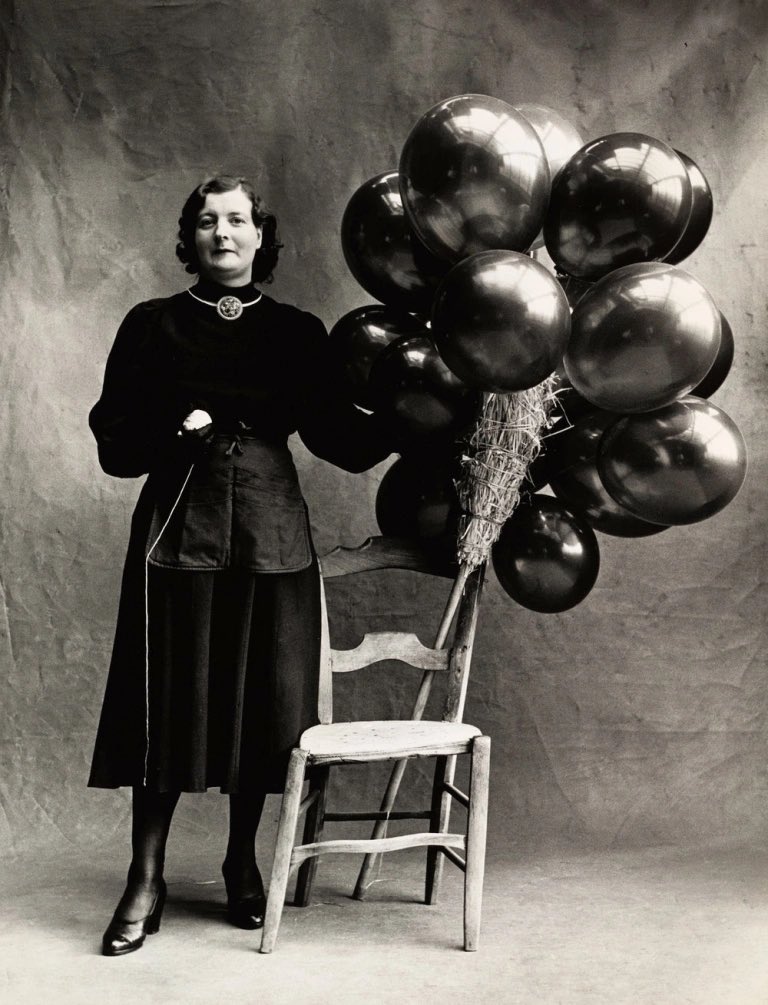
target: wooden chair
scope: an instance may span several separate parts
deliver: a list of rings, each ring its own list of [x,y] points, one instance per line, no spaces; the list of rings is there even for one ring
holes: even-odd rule
[[[470,575],[461,591],[453,643],[449,648],[426,648],[413,633],[389,632],[368,634],[354,650],[331,650],[323,601],[323,636],[318,725],[306,730],[291,755],[281,810],[261,947],[263,954],[273,951],[291,872],[299,867],[295,905],[308,905],[319,855],[338,853],[364,853],[369,865],[374,854],[419,846],[427,847],[426,903],[435,904],[444,856],[464,871],[464,950],[478,949],[485,856],[490,738],[462,720],[483,572],[482,567]],[[326,812],[330,765],[391,760],[404,767],[406,759],[436,757],[431,806],[417,811]],[[332,722],[332,673],[345,673],[392,658],[424,671],[415,715],[405,720]],[[324,579],[384,568],[403,568],[446,575],[414,547],[384,538],[372,538],[359,549],[338,549],[320,561]],[[373,838],[331,840],[322,838],[325,822],[377,820]],[[434,675],[445,674],[446,692],[443,717],[438,722],[419,719]],[[427,819],[429,828],[418,833],[386,837],[386,822],[395,819]],[[470,755],[469,794],[454,786],[456,756]],[[465,833],[448,833],[452,799],[467,808]],[[297,821],[306,812],[302,844],[295,844]],[[302,800],[303,783],[309,779],[308,795]],[[359,882],[356,897],[363,894]]]

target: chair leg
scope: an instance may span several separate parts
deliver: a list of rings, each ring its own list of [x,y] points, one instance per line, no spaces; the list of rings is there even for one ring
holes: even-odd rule
[[[290,757],[281,807],[271,878],[269,888],[260,952],[269,954],[274,947],[283,910],[290,871],[291,859],[300,806],[306,765],[308,753],[295,747]]]
[[[456,756],[436,758],[431,807],[430,831],[435,832],[448,831],[451,811],[451,798],[443,789],[443,784],[453,782],[455,772]],[[427,860],[425,890],[425,903],[431,905],[437,904],[444,863],[444,856],[437,847],[428,847],[427,852]]]
[[[464,896],[464,950],[476,952],[479,944],[486,842],[490,756],[490,737],[480,736],[474,740],[471,754],[470,803],[468,814]]]
[[[310,792],[317,792],[317,798],[307,812],[304,829],[302,843],[306,844],[315,842],[321,839],[324,826],[330,768],[326,766],[310,769]],[[295,906],[306,907],[310,900],[312,888],[319,862],[319,856],[313,856],[303,862],[298,871],[294,902]]]

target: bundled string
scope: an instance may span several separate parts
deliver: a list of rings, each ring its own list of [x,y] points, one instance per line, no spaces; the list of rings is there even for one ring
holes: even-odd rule
[[[539,384],[524,391],[501,394],[488,392],[484,394],[480,414],[461,459],[462,473],[456,486],[463,513],[459,528],[457,554],[459,566],[469,571],[484,563],[500,534],[502,526],[516,508],[528,468],[539,452],[556,398],[556,379],[552,376]]]

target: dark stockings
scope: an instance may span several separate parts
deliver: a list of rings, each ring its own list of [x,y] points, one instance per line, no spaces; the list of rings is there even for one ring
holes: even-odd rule
[[[255,857],[255,839],[265,801],[265,792],[254,792],[247,794],[230,795],[229,837],[223,868],[228,894],[231,899],[240,899],[263,895],[263,885]]]
[[[125,921],[136,921],[146,916],[153,907],[163,875],[166,845],[173,814],[179,798],[179,792],[155,793],[141,787],[133,787],[132,856],[125,891],[114,914]],[[255,860],[255,839],[265,800],[265,793],[257,792],[247,795],[233,795],[229,796],[230,810],[229,837],[223,868],[229,897],[238,900],[263,894],[263,883]]]
[[[172,818],[179,796],[179,792],[155,793],[138,786],[133,788],[132,855],[126,889],[116,911],[116,916],[126,921],[136,921],[146,916],[152,908],[159,889],[163,873],[166,843]]]

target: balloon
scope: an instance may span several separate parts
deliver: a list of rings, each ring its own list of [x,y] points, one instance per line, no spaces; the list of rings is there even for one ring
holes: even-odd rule
[[[687,169],[692,191],[692,206],[689,218],[680,238],[673,248],[663,259],[669,263],[676,264],[686,258],[700,245],[707,233],[713,216],[713,202],[712,191],[706,178],[692,159],[680,151],[676,151]]]
[[[710,369],[702,381],[690,392],[695,396],[702,398],[709,398],[724,382],[730,371],[734,356],[735,347],[732,328],[724,316],[720,311],[721,331],[720,345],[714,361]]]
[[[671,147],[656,139],[639,133],[616,133],[588,142],[566,163],[553,183],[549,210],[544,225],[544,234],[547,250],[560,271],[578,278],[597,279],[624,265],[662,258],[670,252],[681,237],[690,215],[692,203],[691,183],[684,163]]]
[[[564,165],[584,144],[584,140],[576,128],[563,116],[555,110],[544,105],[531,103],[513,106],[533,127],[544,149],[552,181]]]
[[[467,425],[477,410],[478,398],[444,363],[431,339],[425,334],[415,334],[402,337],[389,345],[379,355],[371,368],[369,385],[375,411],[386,417],[396,436],[401,440],[404,452],[410,446],[421,446],[424,440],[451,436]]]
[[[549,482],[557,498],[585,519],[594,529],[613,536],[635,538],[653,535],[663,531],[666,527],[641,520],[619,505],[610,495],[602,484],[596,466],[597,450],[603,434],[619,417],[612,413],[596,410],[581,419],[570,429],[553,437],[550,457],[551,475]]]
[[[363,184],[352,196],[343,215],[341,227],[341,243],[346,262],[356,280],[374,298],[405,311],[428,314],[437,285],[449,266],[432,256],[418,239],[408,223],[399,189],[398,172],[388,172],[376,176]]]
[[[442,357],[451,369],[470,386],[487,391],[508,392],[530,388],[545,379],[559,363],[570,333],[570,313],[565,295],[557,282],[544,266],[525,255],[508,251],[489,251],[474,255],[455,266],[441,283],[434,301],[432,319],[433,337]]]
[[[640,263],[618,269],[600,281],[578,303],[572,315],[572,335],[564,356],[565,370],[574,387],[586,398],[602,409],[627,413],[639,412],[661,407],[691,391],[709,371],[717,354],[720,338],[720,313],[705,288],[688,273],[666,263]]]
[[[544,149],[552,182],[563,165],[585,144],[582,136],[566,118],[556,111],[544,105],[530,103],[513,106],[517,111],[525,117],[535,130]],[[532,245],[533,249],[544,245],[543,235],[540,231]]]
[[[531,500],[521,502],[505,524],[492,552],[494,571],[505,592],[515,601],[528,609],[544,613],[556,613],[574,607],[584,599],[595,584],[599,570],[599,547],[593,529],[558,501],[547,496],[534,496]]]
[[[652,522],[677,525],[693,523],[707,518],[723,509],[737,494],[745,478],[747,462],[745,442],[737,426],[723,410],[705,400],[688,396],[661,409],[645,414],[622,417],[607,431],[600,444],[597,465],[601,480],[612,497],[621,505],[642,519]]]
[[[382,533],[389,536],[405,538],[415,538],[425,543],[431,543],[446,549],[455,548],[460,509],[454,481],[455,472],[448,462],[431,464],[400,457],[385,473],[378,488],[376,500],[376,519]]]
[[[454,263],[476,252],[491,249],[527,250],[541,227],[549,198],[550,180],[545,153],[532,125],[509,104],[487,95],[463,94],[442,101],[426,112],[415,124],[404,145],[399,166],[401,191],[407,215],[419,238],[436,255]]]
[[[330,341],[344,379],[354,402],[371,410],[373,405],[368,384],[371,366],[374,360],[385,347],[404,335],[418,332],[426,334],[427,330],[422,322],[405,313],[400,313],[388,307],[379,305],[369,305],[352,310],[339,319],[330,331]]]

